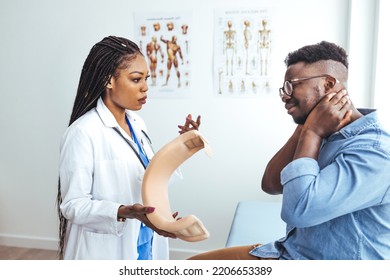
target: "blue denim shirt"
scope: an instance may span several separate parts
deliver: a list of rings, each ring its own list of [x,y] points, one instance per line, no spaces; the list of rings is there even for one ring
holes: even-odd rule
[[[281,172],[281,181],[283,188],[282,218],[287,224],[287,232],[285,237],[274,242],[257,247],[250,252],[254,255],[260,257],[286,259],[323,259],[327,260],[336,259],[390,259],[390,134],[384,130],[378,119],[377,111],[359,110],[365,115],[324,140],[320,149],[318,161],[310,158],[300,158],[289,163]]]

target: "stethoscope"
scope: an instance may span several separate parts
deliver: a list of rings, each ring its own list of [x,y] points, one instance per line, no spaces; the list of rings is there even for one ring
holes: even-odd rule
[[[145,170],[150,160],[150,159],[145,149],[145,148],[147,144],[151,151],[154,155],[154,151],[152,147],[152,143],[147,133],[143,130],[140,131],[142,135],[139,140],[136,137],[135,131],[134,133],[133,139],[137,146],[138,147],[134,146],[133,142],[132,142],[121,133],[118,127],[113,127],[116,132],[127,142],[134,152],[138,158]],[[141,153],[143,153],[146,158],[147,158],[147,162],[143,159]],[[131,132],[133,130],[132,126],[130,125]],[[138,141],[139,145],[137,145]]]
[[[151,157],[149,158],[148,154],[145,148],[147,144],[148,148],[149,147],[151,155],[154,155],[155,153],[152,147],[152,143],[149,136],[148,135],[144,130],[141,130],[141,134],[142,134],[138,142],[141,145],[134,146],[135,141],[133,142],[123,135],[119,128],[120,127],[113,127],[113,128],[128,144],[134,152],[140,161],[145,170]],[[147,160],[146,164],[142,159],[140,153],[141,152],[145,155],[147,159]],[[126,116],[126,120],[128,123],[130,131],[131,129],[132,131],[132,127],[128,119],[127,114]],[[134,139],[132,140],[138,140],[134,131],[133,130],[134,135]],[[95,109],[100,117],[100,115],[96,108]],[[140,147],[141,151],[138,151]]]
[[[154,151],[152,146],[152,142],[149,137],[147,133],[143,130],[141,130],[141,132],[143,135],[140,140],[143,147],[147,142],[147,144],[150,148],[154,155]]]

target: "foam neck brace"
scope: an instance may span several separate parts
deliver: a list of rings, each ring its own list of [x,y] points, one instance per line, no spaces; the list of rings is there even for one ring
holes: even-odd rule
[[[191,242],[200,241],[209,238],[209,233],[201,221],[194,215],[190,215],[177,220],[173,218],[168,195],[168,183],[171,176],[176,169],[184,162],[200,150],[204,148],[207,155],[211,157],[211,149],[206,140],[199,131],[192,130],[180,135],[164,146],[153,156],[145,172],[142,185],[142,192],[143,204],[155,207],[155,211],[147,215],[151,223],[158,228],[175,234],[180,239]]]

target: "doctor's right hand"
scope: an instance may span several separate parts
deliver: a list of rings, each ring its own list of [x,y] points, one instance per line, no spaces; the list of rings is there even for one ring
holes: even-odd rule
[[[146,215],[146,214],[153,213],[155,209],[154,207],[143,206],[143,205],[137,203],[133,205],[121,205],[118,209],[118,221],[123,221],[128,218],[131,219],[137,219],[153,230],[160,235],[166,237],[172,238],[176,238],[175,234],[165,231],[159,229],[154,226],[149,220]]]

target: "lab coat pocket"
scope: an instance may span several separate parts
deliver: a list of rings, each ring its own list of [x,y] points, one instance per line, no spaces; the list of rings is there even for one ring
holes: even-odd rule
[[[87,231],[83,230],[80,237],[78,252],[76,259],[93,260],[107,260],[111,259],[113,260],[118,259],[117,252],[118,252],[117,247],[119,241],[119,237],[111,234],[106,234]]]

